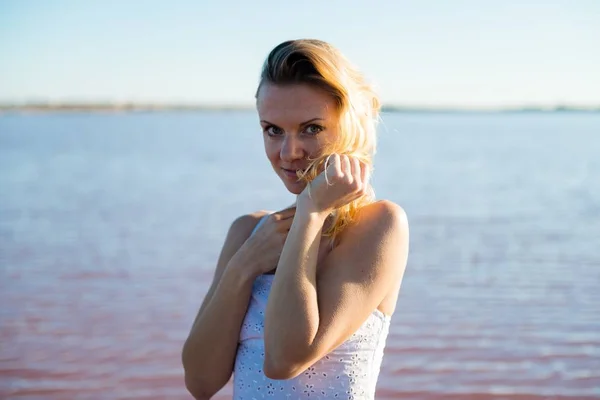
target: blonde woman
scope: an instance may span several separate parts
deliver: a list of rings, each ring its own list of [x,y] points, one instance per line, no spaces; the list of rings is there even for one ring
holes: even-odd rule
[[[233,377],[234,399],[313,399],[317,398],[373,399],[391,318],[394,311],[408,255],[409,233],[406,215],[400,206],[388,200],[375,200],[369,181],[376,144],[376,129],[379,116],[379,100],[361,74],[330,44],[317,40],[295,40],[282,43],[274,48],[265,61],[256,95],[256,101],[267,157],[287,190],[297,196],[294,206],[277,212],[259,212],[239,217],[231,225],[218,261],[213,282],[201,306],[184,346],[182,355],[186,386],[196,399],[209,399]]]

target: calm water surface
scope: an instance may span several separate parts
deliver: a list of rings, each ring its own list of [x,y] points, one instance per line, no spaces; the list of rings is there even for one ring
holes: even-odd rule
[[[293,200],[270,170],[265,158],[257,118],[250,112],[228,113],[0,116],[0,399],[187,399],[180,363],[181,345],[212,277],[215,262],[229,224],[241,213],[284,207]],[[377,393],[377,399],[582,399],[600,398],[600,115],[576,114],[455,114],[384,114],[374,180],[378,197],[394,200],[404,207],[411,223],[411,254],[388,341]],[[217,398],[226,399],[232,388],[227,385]]]

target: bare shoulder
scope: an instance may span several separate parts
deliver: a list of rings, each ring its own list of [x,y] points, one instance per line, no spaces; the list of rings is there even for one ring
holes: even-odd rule
[[[245,241],[249,236],[263,216],[265,216],[269,212],[262,210],[253,213],[245,214],[238,217],[233,221],[229,229],[228,237],[232,239],[236,239]]]
[[[374,280],[379,280],[390,283],[392,287],[379,286],[376,290],[382,293],[397,293],[407,264],[409,249],[409,235],[408,218],[403,208],[394,202],[387,200],[381,200],[363,207],[359,211],[355,221],[342,231],[338,242],[328,257],[330,270],[325,274],[338,276],[330,279],[348,279],[368,284]],[[393,307],[383,307],[391,313]]]
[[[338,327],[346,326],[356,330],[376,308],[387,315],[393,315],[397,298],[407,263],[409,247],[407,215],[401,206],[389,200],[382,200],[362,207],[358,212],[354,222],[348,225],[341,233],[334,247],[324,260],[318,279],[319,303],[324,315],[332,318],[323,317],[325,322],[335,332]]]
[[[236,218],[230,225],[217,265],[215,276],[219,278],[223,270],[229,261],[245,242],[249,237],[254,229],[257,225],[262,217],[269,213],[266,211],[258,211],[256,212],[242,215]]]
[[[389,200],[381,200],[365,206],[360,209],[355,222],[348,227],[342,234],[340,240],[353,242],[359,239],[363,244],[365,240],[379,240],[386,238],[397,241],[407,241],[409,228],[407,215],[403,208],[396,203]]]
[[[363,223],[368,222],[375,224],[379,226],[394,229],[402,229],[408,227],[408,220],[405,210],[399,205],[389,200],[380,200],[364,207],[359,210],[359,220],[363,220]]]
[[[219,255],[216,267],[214,271],[212,283],[202,303],[198,316],[202,313],[205,308],[212,297],[228,263],[235,254],[244,244],[260,220],[268,212],[264,211],[258,211],[253,213],[243,215],[238,217],[232,222],[230,226],[222,248]]]

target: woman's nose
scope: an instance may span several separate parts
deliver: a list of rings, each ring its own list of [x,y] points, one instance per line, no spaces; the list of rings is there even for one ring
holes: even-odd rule
[[[281,160],[289,162],[299,159],[303,158],[304,154],[304,151],[302,147],[302,142],[296,138],[289,134],[284,140],[281,148],[280,155]]]

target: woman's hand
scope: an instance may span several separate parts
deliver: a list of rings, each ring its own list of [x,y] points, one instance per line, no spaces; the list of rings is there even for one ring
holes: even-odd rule
[[[253,235],[249,237],[243,247],[249,267],[253,268],[252,274],[257,276],[274,270],[277,265],[286,239],[294,218],[296,207],[292,207],[273,213],[264,218],[267,219],[257,228]]]
[[[309,183],[302,193],[298,196],[297,203],[298,208],[302,207],[306,212],[327,215],[337,208],[345,205],[365,194],[367,190],[370,177],[368,166],[354,157],[346,155],[333,154],[329,159],[324,171],[319,174],[314,180]]]

